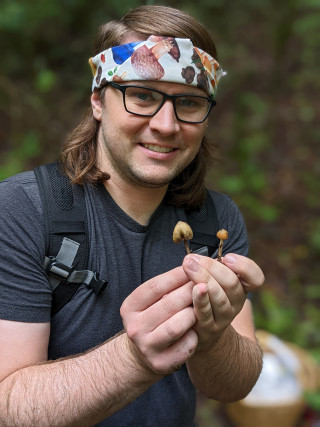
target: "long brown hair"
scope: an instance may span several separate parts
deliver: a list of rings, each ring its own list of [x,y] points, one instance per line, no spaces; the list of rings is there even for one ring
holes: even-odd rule
[[[181,38],[189,38],[193,44],[207,52],[217,60],[216,46],[206,28],[192,17],[180,10],[164,6],[141,6],[129,12],[118,21],[111,21],[100,27],[96,39],[94,55],[113,46],[122,44],[127,37],[131,35],[140,36],[142,41],[152,35],[167,36]],[[100,124],[93,116],[91,107],[80,123],[68,137],[63,148],[60,159],[62,166],[73,182],[81,185],[87,182],[94,184],[110,178],[108,174],[98,170],[96,159],[97,151],[97,135]],[[204,181],[208,165],[214,160],[213,150],[206,138],[204,137],[199,151],[194,159],[169,185],[165,200],[167,204],[183,207],[188,210],[200,208],[204,203],[205,193]]]

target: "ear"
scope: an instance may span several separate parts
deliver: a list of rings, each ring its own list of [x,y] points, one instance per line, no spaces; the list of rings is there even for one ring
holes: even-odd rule
[[[102,113],[102,104],[99,92],[95,91],[94,91],[91,96],[91,102],[93,114],[96,120],[101,121]]]

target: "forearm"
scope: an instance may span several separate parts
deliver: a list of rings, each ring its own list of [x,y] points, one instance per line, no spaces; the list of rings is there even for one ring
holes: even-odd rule
[[[25,368],[6,378],[0,385],[0,393],[2,397],[0,403],[0,426],[39,426],[43,427],[51,425],[68,426],[91,426],[114,413],[134,400],[160,378],[138,362],[129,349],[129,343],[126,334],[122,334],[102,345],[87,353],[76,357],[63,359],[53,362]]]
[[[262,368],[262,353],[261,349],[257,343],[246,337],[239,335],[232,326],[229,326],[220,337],[215,346],[210,352],[196,352],[187,363],[189,374],[193,383],[197,389],[208,397],[220,401],[233,401],[242,399],[248,394],[254,385],[258,378]]]

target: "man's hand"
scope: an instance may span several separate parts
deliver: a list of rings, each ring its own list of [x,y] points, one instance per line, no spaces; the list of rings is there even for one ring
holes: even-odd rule
[[[185,273],[181,266],[151,279],[140,286],[131,293],[124,302],[120,311],[131,348],[132,353],[145,365],[155,373],[165,375],[176,370],[192,356],[198,344],[198,337],[193,327],[196,322],[196,314],[192,307],[192,289],[194,284]]]
[[[186,274],[195,285],[192,292],[194,311],[197,321],[194,328],[197,333],[199,342],[198,351],[207,351],[214,346],[222,333],[231,323],[241,310],[246,300],[246,293],[252,291],[261,286],[264,280],[264,276],[260,268],[251,260],[243,256],[232,254],[225,256],[221,263],[216,260],[194,254],[187,255],[183,263],[183,268]]]

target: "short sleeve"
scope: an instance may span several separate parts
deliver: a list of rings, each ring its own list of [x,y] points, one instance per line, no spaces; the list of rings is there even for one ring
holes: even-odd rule
[[[0,183],[0,294],[0,318],[8,320],[27,322],[43,322],[50,321],[51,297],[51,290],[45,273],[42,267],[45,251],[45,245],[41,204],[35,177],[33,172],[27,172],[10,178]]]

